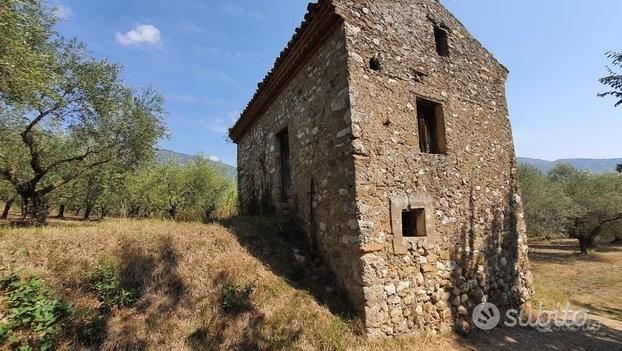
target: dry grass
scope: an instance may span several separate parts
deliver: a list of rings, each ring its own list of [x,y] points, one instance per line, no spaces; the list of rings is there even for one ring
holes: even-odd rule
[[[348,317],[343,298],[332,292],[330,275],[320,263],[308,264],[305,272],[295,263],[291,246],[301,242],[286,224],[272,219],[240,218],[220,226],[152,220],[139,221],[111,220],[100,222],[54,221],[44,229],[11,229],[0,224],[0,276],[18,270],[38,274],[51,286],[79,307],[97,308],[99,303],[85,283],[85,277],[100,261],[113,259],[120,263],[122,274],[133,282],[141,297],[133,307],[113,310],[106,318],[105,339],[92,349],[113,350],[464,350],[520,350],[544,346],[559,349],[598,349],[595,343],[603,341],[602,347],[622,346],[618,329],[607,329],[607,336],[584,334],[542,334],[531,329],[500,329],[488,334],[477,333],[464,339],[455,335],[401,338],[371,341],[361,335],[360,321]],[[536,278],[537,298],[550,305],[566,301],[613,318],[619,318],[622,252],[619,247],[604,247],[602,251],[587,260],[572,253],[568,246],[575,242],[534,243],[531,256]],[[222,288],[229,281],[239,285],[254,284],[249,308],[237,314],[225,313],[222,308]],[[68,334],[63,340],[61,349],[73,350],[88,349]]]
[[[542,302],[546,307],[551,308],[568,303],[575,308],[584,308],[597,315],[622,321],[622,297],[620,293],[622,286],[622,246],[601,243],[593,254],[586,256],[579,255],[577,240],[555,240],[547,242],[542,241],[530,243],[530,258],[535,277],[536,302]]]
[[[405,339],[370,342],[360,335],[359,322],[334,315],[326,306],[319,304],[312,294],[289,280],[287,275],[276,275],[277,267],[269,262],[271,268],[251,254],[229,230],[222,226],[149,220],[145,221],[109,220],[101,223],[86,223],[67,221],[53,221],[49,227],[41,229],[16,229],[0,228],[0,265],[3,275],[18,270],[38,274],[51,286],[78,306],[97,308],[98,301],[85,285],[85,274],[104,259],[117,259],[121,264],[123,274],[130,276],[141,292],[139,302],[131,308],[113,310],[106,320],[106,337],[99,347],[103,350],[228,350],[232,349],[297,350],[383,350],[408,349],[415,344],[422,350],[461,349],[456,337]],[[223,312],[220,303],[222,287],[229,280],[241,285],[255,283],[250,308],[239,314],[230,315]],[[67,336],[60,349],[80,349],[75,339]],[[254,224],[239,220],[235,226],[252,232]]]

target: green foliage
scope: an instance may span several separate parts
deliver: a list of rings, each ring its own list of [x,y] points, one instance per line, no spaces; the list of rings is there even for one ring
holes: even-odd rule
[[[548,177],[536,168],[528,166],[521,166],[519,169],[519,176],[521,184],[525,208],[524,208],[529,234],[535,236],[552,236],[565,234],[574,212],[572,201],[564,192],[563,185],[552,179],[557,176]]]
[[[616,170],[618,173],[622,173],[622,164],[618,164],[616,168]]]
[[[7,182],[0,179],[0,201],[5,202],[9,201],[11,199],[16,197],[17,193],[16,193],[14,188]]]
[[[165,135],[163,97],[152,89],[136,90],[126,85],[121,78],[121,69],[119,65],[92,57],[84,45],[75,40],[65,40],[54,33],[51,25],[54,21],[52,9],[35,0],[26,2],[13,0],[2,0],[0,10],[3,18],[7,18],[0,28],[10,34],[15,34],[17,41],[24,40],[30,51],[42,57],[50,57],[45,62],[45,77],[52,77],[27,88],[28,92],[17,92],[11,74],[5,73],[12,79],[3,79],[0,88],[0,177],[10,183],[22,198],[29,199],[28,213],[35,224],[43,224],[47,212],[48,194],[60,187],[73,181],[98,172],[105,167],[120,172],[134,168],[155,157],[155,143]],[[0,75],[16,67],[19,72],[19,67],[10,62],[0,66]],[[27,38],[21,38],[19,32],[29,25],[36,27],[31,34],[26,33]],[[36,68],[36,62],[23,61],[23,65]]]
[[[221,294],[222,308],[225,313],[235,314],[243,311],[247,309],[250,305],[250,297],[253,292],[255,288],[254,284],[248,284],[243,287],[241,287],[236,284],[232,282],[228,282],[223,286]]]
[[[618,100],[615,105],[616,107],[622,105],[622,73],[614,70],[615,69],[607,66],[608,75],[600,79],[600,82],[605,85],[612,89],[611,90],[598,95],[601,97],[612,96]],[[622,52],[615,52],[611,51],[606,54],[608,58],[612,60],[612,65],[619,68],[622,68]]]
[[[236,208],[236,185],[234,180],[226,176],[222,171],[203,158],[199,158],[187,164],[181,164],[173,161],[141,169],[129,175],[125,183],[126,191],[122,194],[120,202],[129,217],[141,217],[160,216],[180,220],[198,220],[209,221],[214,217],[224,217],[232,215]]]
[[[120,267],[118,263],[110,260],[104,260],[97,265],[89,275],[88,280],[90,289],[96,294],[98,299],[101,303],[101,308],[105,311],[109,310],[115,307],[130,307],[138,300],[138,292],[134,289],[125,285],[120,278]]]
[[[35,103],[39,92],[44,91],[49,92],[48,86],[56,77],[56,73],[53,68],[55,63],[55,58],[52,53],[51,40],[54,36],[53,27],[56,21],[50,8],[43,1],[37,0],[26,1],[18,0],[0,0],[0,101],[20,104],[25,103]]]
[[[520,179],[524,198],[526,219],[530,235],[551,235],[562,233],[582,241],[582,251],[591,246],[595,238],[605,234],[618,235],[616,231],[622,221],[622,174],[612,172],[597,174],[586,172],[581,172],[567,165],[559,165],[553,169],[546,175],[536,169],[528,167],[520,167]]]
[[[7,341],[15,348],[21,350],[48,350],[53,349],[67,322],[67,318],[71,313],[71,306],[60,299],[53,297],[49,290],[41,279],[35,276],[23,279],[13,275],[3,282],[3,288],[9,307],[7,324],[0,324],[0,341]]]

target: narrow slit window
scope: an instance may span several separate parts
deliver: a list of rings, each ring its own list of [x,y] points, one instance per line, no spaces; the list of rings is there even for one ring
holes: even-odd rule
[[[291,185],[291,176],[290,155],[290,151],[288,131],[286,128],[277,135],[278,143],[279,143],[280,161],[281,191],[281,197],[285,200],[290,197]]]
[[[425,208],[419,208],[417,209],[406,209],[402,211],[402,237],[427,237],[426,229]]]
[[[417,99],[417,117],[420,149],[422,153],[437,154],[446,154],[446,145],[444,119],[442,106],[440,104],[424,99]]]
[[[449,50],[448,35],[448,31],[438,26],[434,26],[434,34],[436,45],[436,50],[438,54],[443,57],[449,57]]]

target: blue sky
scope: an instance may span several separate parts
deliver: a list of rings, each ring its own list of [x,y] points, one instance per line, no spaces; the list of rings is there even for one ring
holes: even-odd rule
[[[59,15],[65,19],[57,27],[64,36],[78,38],[87,43],[94,55],[124,64],[126,81],[137,86],[151,85],[165,95],[171,139],[162,141],[161,147],[184,153],[204,153],[217,156],[231,164],[235,163],[235,145],[226,141],[226,131],[233,123],[301,20],[306,10],[306,0],[60,0]],[[614,49],[622,51],[622,22],[618,19],[622,10],[622,0],[571,1],[551,0],[444,0],[443,2],[467,27],[511,71],[507,91],[514,136],[518,155],[548,159],[572,157],[609,158],[622,157],[622,107],[614,108],[614,100],[597,98],[596,94],[605,89],[596,80],[605,74],[605,52]]]

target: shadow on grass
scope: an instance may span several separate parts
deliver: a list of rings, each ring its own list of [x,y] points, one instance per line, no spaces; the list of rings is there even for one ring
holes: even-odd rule
[[[545,332],[529,327],[499,327],[489,331],[478,330],[464,337],[464,339],[472,350],[508,350],[513,351],[536,350],[622,350],[622,332],[605,325],[596,325],[597,330],[561,330]]]
[[[534,243],[530,243],[529,246],[531,249],[546,250],[550,250],[561,251],[569,253],[580,253],[580,249],[578,243],[549,243],[551,244],[545,243],[538,242]],[[613,253],[618,252],[622,253],[621,247],[617,244],[605,243],[597,243],[594,249],[595,252],[600,253]]]
[[[588,310],[592,314],[614,319],[618,321],[622,322],[622,308],[618,308],[614,307],[598,305],[587,303],[580,302],[576,300],[570,300],[570,302],[573,306],[577,306],[584,309]]]
[[[255,257],[265,264],[276,274],[284,278],[289,284],[295,288],[308,291],[320,304],[325,306],[333,313],[345,319],[351,319],[355,317],[355,312],[351,307],[347,298],[337,287],[337,279],[320,257],[313,257],[306,237],[295,220],[283,217],[238,217],[227,221],[222,224],[230,229],[236,236],[241,244]]]
[[[120,251],[116,253],[115,258],[119,263],[119,279],[121,287],[127,291],[133,291],[137,300],[130,310],[121,314],[121,318],[114,316],[111,310],[100,310],[100,315],[102,319],[99,323],[104,326],[94,338],[93,342],[84,346],[94,350],[134,350],[138,351],[147,349],[148,343],[138,330],[144,329],[148,333],[159,333],[166,322],[170,314],[175,313],[177,306],[183,302],[187,294],[187,289],[177,270],[179,253],[175,252],[171,237],[164,237],[159,239],[156,252],[145,251],[139,242],[129,239],[124,239],[120,246]],[[144,316],[144,326],[138,325],[135,316]]]
[[[580,254],[579,252],[570,253],[560,252],[548,252],[530,249],[529,256],[530,260],[534,262],[542,263],[565,264],[573,263],[578,262],[589,262],[604,263],[609,261],[596,253],[594,253],[587,255]]]

